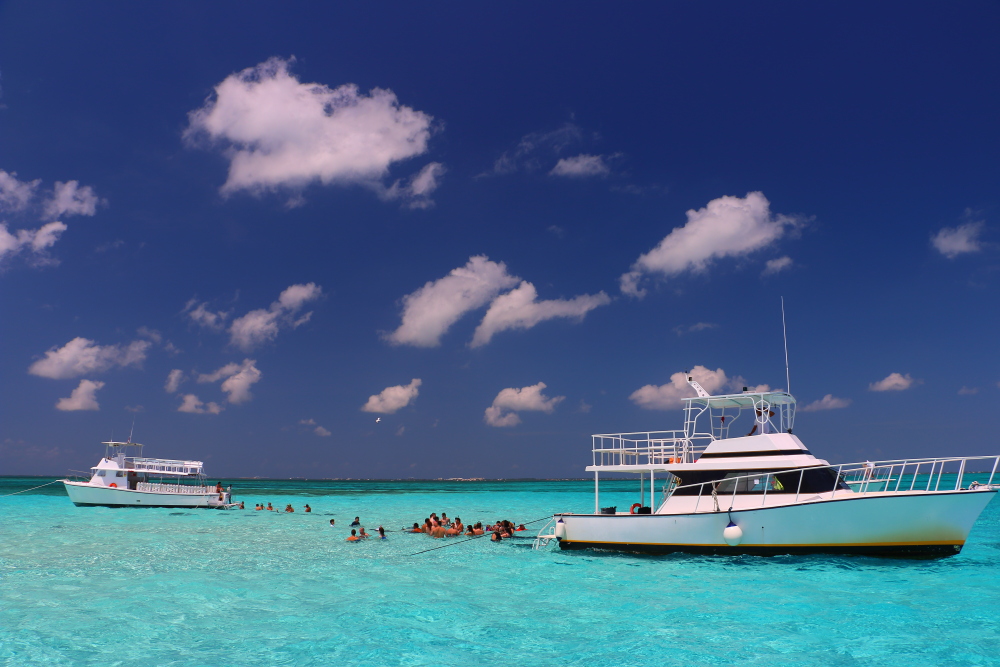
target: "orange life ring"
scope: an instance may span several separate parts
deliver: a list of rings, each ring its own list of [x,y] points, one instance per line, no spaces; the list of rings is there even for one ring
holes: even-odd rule
[[[637,513],[636,511],[637,509],[642,507],[641,503],[635,503],[631,506],[630,510],[630,514],[634,514],[633,515]]]
[[[113,482],[109,485],[109,486],[113,488],[117,488],[117,484]]]

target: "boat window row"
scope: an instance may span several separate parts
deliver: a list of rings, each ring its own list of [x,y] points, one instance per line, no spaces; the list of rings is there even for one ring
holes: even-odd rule
[[[686,471],[680,478],[674,495],[691,495],[710,494],[714,489],[719,495],[732,494],[811,493],[815,494],[850,488],[842,479],[838,479],[837,472],[831,468],[802,469],[786,471],[775,470],[750,471],[746,470],[726,471]]]

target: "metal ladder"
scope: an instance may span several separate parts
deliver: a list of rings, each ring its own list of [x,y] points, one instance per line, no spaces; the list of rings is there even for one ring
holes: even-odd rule
[[[535,539],[532,545],[532,550],[540,550],[548,546],[551,541],[556,538],[555,529],[556,517],[552,517],[540,530]]]

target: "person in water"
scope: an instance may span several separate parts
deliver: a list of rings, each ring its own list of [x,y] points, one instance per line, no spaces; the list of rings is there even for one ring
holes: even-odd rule
[[[294,509],[291,504],[287,504],[285,510],[283,510],[287,513],[291,513],[294,512]]]
[[[243,500],[242,502],[241,500],[239,504],[239,509],[245,509]]]
[[[409,531],[412,533],[420,533],[424,532],[420,526],[421,525],[414,521],[412,529]]]
[[[271,503],[269,502],[268,502],[266,507],[267,511],[273,511],[274,508],[273,508]]]
[[[481,522],[477,522],[474,527],[474,534],[477,536],[481,536],[485,534],[483,527]]]
[[[493,532],[491,537],[491,541],[494,542],[499,542],[503,539],[500,533],[498,532]]]
[[[304,510],[306,513],[310,513],[311,512],[311,508],[307,503],[304,508]]]
[[[352,527],[360,526],[360,518],[356,516],[354,520],[350,525]]]
[[[362,525],[360,528],[359,537],[366,539],[370,537],[371,535],[365,531],[365,529]]]
[[[387,539],[385,532],[384,527],[380,525],[378,529],[378,534],[379,532],[380,539],[385,540]]]
[[[439,524],[433,528],[430,534],[434,538],[445,538],[445,531],[444,527]]]
[[[335,527],[335,519],[330,519],[330,521],[329,523],[331,528],[334,527]]]
[[[355,528],[351,530],[351,535],[348,537],[346,541],[351,542],[356,542],[360,540],[361,539],[357,536],[357,532]]]

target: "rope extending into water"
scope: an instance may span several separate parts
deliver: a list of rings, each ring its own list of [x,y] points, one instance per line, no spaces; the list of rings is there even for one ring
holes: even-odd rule
[[[491,533],[483,533],[485,534],[472,537],[458,542],[454,542],[414,553],[415,554],[410,554],[411,557],[417,555],[422,554],[427,552],[460,544],[491,535]],[[538,519],[523,523],[525,526],[544,520],[552,519],[552,515],[548,515]]]
[[[1,496],[0,497],[6,497],[30,491],[44,487],[53,484],[61,482],[63,480],[55,480],[48,483],[38,486],[12,493]]]

